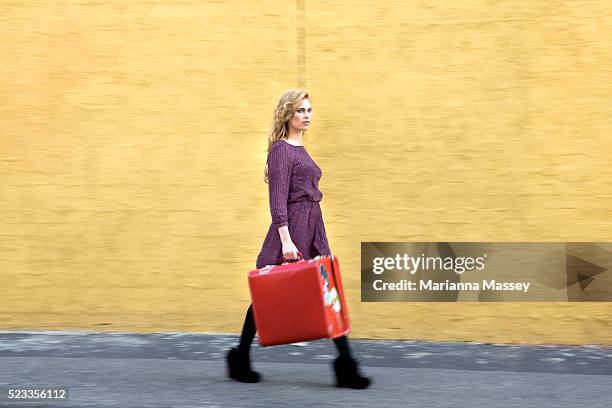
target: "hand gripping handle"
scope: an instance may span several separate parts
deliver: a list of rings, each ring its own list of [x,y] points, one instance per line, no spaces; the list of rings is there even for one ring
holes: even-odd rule
[[[286,259],[283,255],[283,264],[294,262],[296,262],[304,260],[303,255],[300,251],[297,252],[298,258],[299,259]]]

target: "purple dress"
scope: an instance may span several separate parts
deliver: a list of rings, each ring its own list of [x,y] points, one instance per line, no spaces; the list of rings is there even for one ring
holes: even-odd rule
[[[288,225],[290,236],[293,242],[305,259],[311,259],[318,255],[331,255],[323,221],[322,214],[319,202],[324,196],[318,188],[318,184],[322,171],[309,155],[304,146],[295,146],[283,140],[278,140],[273,144],[268,156],[269,201],[272,221],[256,262],[256,268],[259,269],[266,265],[276,265],[283,262],[282,245],[278,230],[280,226]]]

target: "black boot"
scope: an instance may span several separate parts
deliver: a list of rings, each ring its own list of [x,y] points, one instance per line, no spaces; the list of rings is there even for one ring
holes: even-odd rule
[[[371,381],[369,378],[361,376],[358,369],[357,363],[353,358],[341,356],[336,359],[333,364],[337,382],[337,387],[342,387],[358,389],[362,389],[366,388],[370,385]]]
[[[261,375],[251,369],[250,360],[248,354],[241,353],[237,348],[232,348],[227,354],[227,359],[228,376],[231,378],[241,382],[250,383],[258,383],[261,379]]]

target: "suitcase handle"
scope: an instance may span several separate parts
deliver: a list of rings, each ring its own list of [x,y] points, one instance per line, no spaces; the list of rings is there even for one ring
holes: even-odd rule
[[[297,252],[298,258],[299,259],[286,259],[283,255],[283,264],[294,262],[296,262],[304,260],[303,255],[300,251]]]

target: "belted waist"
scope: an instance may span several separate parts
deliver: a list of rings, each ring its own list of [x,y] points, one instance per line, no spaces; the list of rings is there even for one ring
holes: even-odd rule
[[[295,201],[289,201],[286,203],[291,204],[305,202],[318,203],[322,200],[315,200],[307,198],[306,198]]]
[[[309,209],[307,209],[308,213],[307,217],[308,219],[308,226],[311,227],[318,225],[319,220],[322,216],[321,213],[320,200],[314,200],[306,198],[301,200],[297,201],[288,202],[288,205],[296,204],[301,203],[305,203]]]
[[[298,201],[288,202],[288,206],[296,205],[299,203],[303,203],[303,209],[300,207],[297,208],[300,213],[299,217],[306,216],[307,218],[307,222],[308,228],[314,230],[313,244],[319,254],[326,254],[328,250],[327,239],[325,235],[325,230],[323,224],[322,213],[320,203],[321,200],[314,200],[307,198],[305,198]]]

